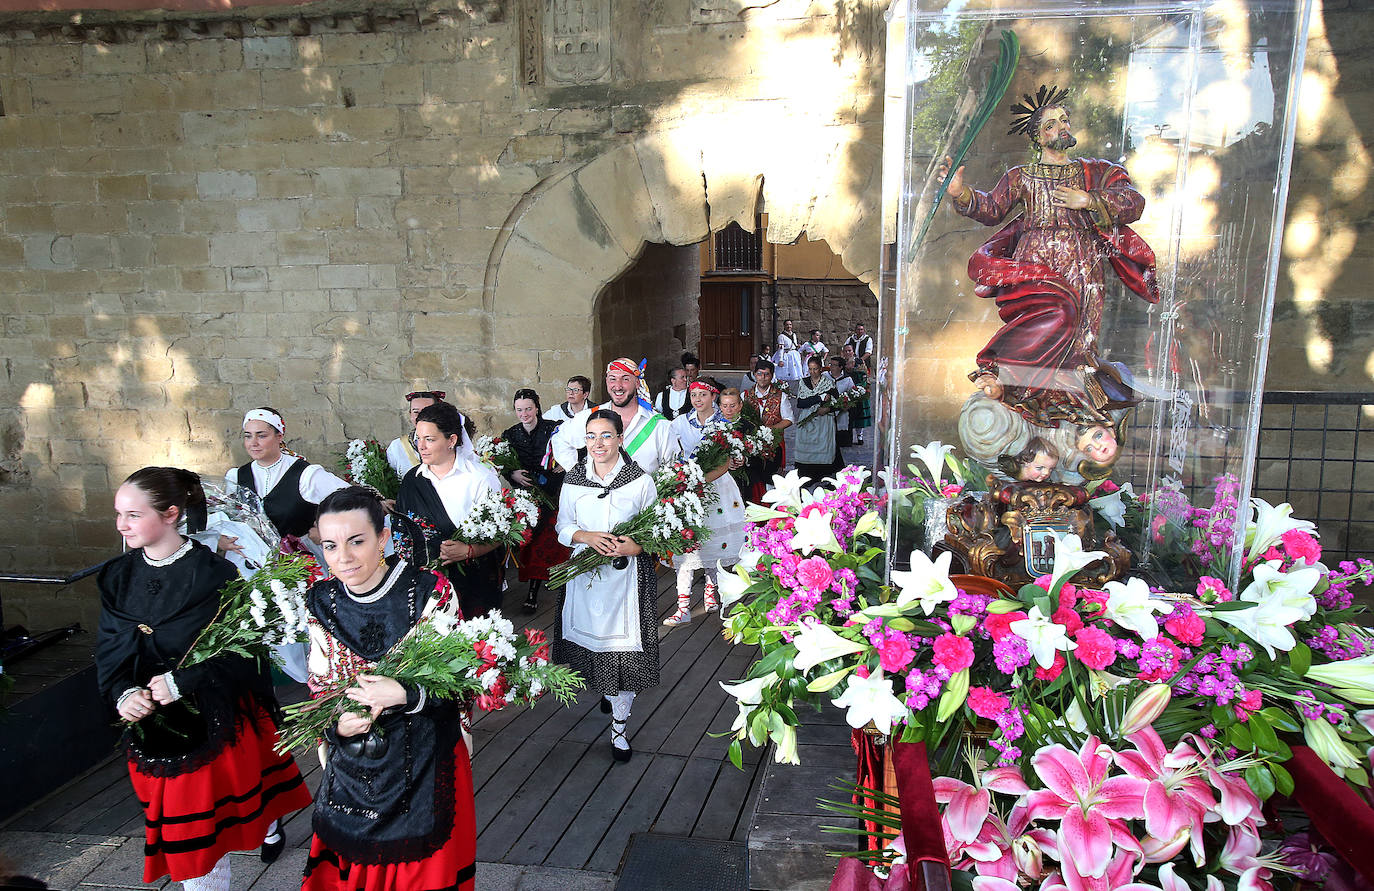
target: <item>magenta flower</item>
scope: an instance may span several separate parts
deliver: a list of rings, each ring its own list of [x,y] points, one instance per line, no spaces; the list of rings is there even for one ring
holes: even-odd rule
[[[1006,711],[1009,703],[1005,695],[986,687],[971,687],[968,694],[967,703],[971,710],[980,717],[988,719],[995,719]]]
[[[880,666],[884,672],[897,673],[910,664],[914,657],[914,653],[906,636],[900,632],[892,631],[880,643],[874,642],[880,657]]]
[[[1115,660],[1116,656],[1115,642],[1111,635],[1099,628],[1086,626],[1073,637],[1077,647],[1074,653],[1079,660],[1090,669],[1099,670],[1107,669]]]
[[[1200,769],[1201,763],[1199,753],[1186,742],[1181,742],[1170,752],[1151,726],[1127,736],[1135,750],[1116,754],[1116,761],[1127,773],[1149,783],[1144,796],[1145,826],[1151,837],[1161,840],[1171,840],[1186,832],[1191,835],[1195,862],[1201,863],[1203,858],[1201,826],[1208,811],[1216,806],[1216,800]]]
[[[933,660],[935,664],[947,670],[952,675],[972,665],[974,658],[974,648],[972,643],[969,639],[947,633],[936,638],[933,643]]]
[[[1089,737],[1077,754],[1058,744],[1042,748],[1032,758],[1032,766],[1045,789],[1032,792],[1027,799],[1029,818],[1059,819],[1058,840],[1066,871],[1071,860],[1076,875],[1101,879],[1111,862],[1115,843],[1122,834],[1131,837],[1119,821],[1143,818],[1144,798],[1148,782],[1133,776],[1107,777],[1113,752],[1094,737]]]
[[[822,591],[830,585],[834,574],[831,567],[826,559],[818,555],[800,561],[796,566],[795,574],[798,582],[809,591]]]

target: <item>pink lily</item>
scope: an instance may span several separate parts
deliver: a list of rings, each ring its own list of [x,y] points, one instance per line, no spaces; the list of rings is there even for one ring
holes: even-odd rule
[[[935,777],[933,784],[937,804],[947,805],[942,814],[952,836],[959,841],[969,843],[977,839],[990,812],[990,791],[1013,795],[1023,795],[1030,791],[1018,768],[1013,766],[981,770],[982,762],[973,763],[974,785],[952,777]]]
[[[1148,784],[1145,780],[1130,776],[1107,777],[1112,751],[1090,736],[1077,754],[1058,744],[1041,748],[1032,758],[1032,764],[1045,789],[1031,792],[1027,798],[1028,815],[1031,820],[1045,818],[1061,820],[1058,834],[1060,853],[1066,866],[1072,860],[1077,875],[1100,879],[1107,870],[1113,856],[1114,826],[1121,827],[1120,820],[1141,819],[1144,809],[1144,797]]]
[[[1215,763],[1210,746],[1196,735],[1189,734],[1187,739],[1191,741],[1212,785],[1220,794],[1220,803],[1213,809],[1228,826],[1235,826],[1251,820],[1262,823],[1260,802],[1243,778],[1235,772],[1223,769]]]
[[[1159,875],[1161,891],[1191,891],[1191,886],[1185,881],[1176,875],[1172,863],[1165,863],[1159,867]],[[1204,891],[1223,891],[1224,887],[1223,883],[1214,875],[1207,875],[1206,884]]]
[[[1255,822],[1247,822],[1230,828],[1226,842],[1220,857],[1219,864],[1221,868],[1236,875],[1240,875],[1253,868],[1263,865],[1258,858],[1261,847],[1261,841]]]
[[[1173,838],[1164,840],[1149,836],[1141,840],[1141,844],[1145,863],[1167,863],[1175,858],[1189,843],[1192,832],[1191,828],[1185,827],[1178,832]]]
[[[1127,736],[1135,750],[1116,754],[1116,762],[1130,775],[1148,782],[1144,798],[1145,825],[1150,836],[1162,840],[1173,840],[1182,832],[1201,825],[1209,811],[1217,805],[1210,788],[1201,775],[1201,763],[1198,753],[1185,742],[1180,742],[1172,751],[1166,750],[1160,737],[1150,726]],[[1194,832],[1191,837],[1195,864],[1201,866],[1205,859],[1202,847],[1202,832]]]
[[[1082,874],[1072,857],[1065,857],[1061,864],[1061,873],[1068,891],[1124,891],[1129,888],[1144,891],[1150,889],[1159,890],[1154,886],[1137,884],[1130,881],[1134,876],[1138,852],[1119,847],[1105,869],[1103,875],[1095,877]]]

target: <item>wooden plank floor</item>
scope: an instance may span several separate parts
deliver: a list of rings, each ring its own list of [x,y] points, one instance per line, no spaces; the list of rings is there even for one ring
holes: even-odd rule
[[[635,754],[629,763],[615,764],[610,756],[609,717],[600,712],[596,695],[586,693],[569,709],[544,701],[532,709],[511,709],[481,715],[474,724],[474,777],[480,862],[563,868],[606,874],[616,871],[631,833],[647,831],[744,841],[760,777],[758,752],[747,752],[743,772],[734,768],[724,756],[728,740],[710,737],[709,731],[728,730],[736,710],[716,681],[739,679],[755,651],[732,646],[720,636],[720,620],[703,614],[699,578],[692,624],[670,630],[660,625],[662,683],[636,698],[629,729]],[[0,826],[0,850],[23,868],[46,866],[44,873],[54,888],[141,888],[143,816],[134,799],[123,760],[115,756]],[[298,887],[310,836],[310,808],[287,820],[288,852],[269,868],[252,853],[233,856],[234,887],[262,890]],[[518,612],[526,587],[517,581],[506,594],[504,612],[520,625],[551,631],[555,598],[545,593],[539,613],[527,618]],[[659,619],[677,608],[672,575],[660,574]],[[313,750],[295,754],[309,787],[317,786],[321,768]]]
[[[736,710],[717,682],[740,679],[756,650],[732,646],[721,637],[718,617],[703,614],[700,579],[694,591],[694,622],[671,630],[660,625],[661,684],[635,697],[629,733],[635,753],[630,762],[617,765],[610,756],[609,717],[600,711],[598,697],[586,692],[572,708],[561,709],[542,703],[534,708],[484,714],[474,725],[478,860],[615,872],[631,833],[648,831],[743,841],[759,779],[758,752],[747,753],[743,772],[734,768],[725,757],[728,740],[709,735],[729,728]],[[660,575],[659,619],[677,609],[673,576]],[[552,633],[554,597],[543,596],[540,611],[525,624]],[[525,587],[516,583],[507,603]]]

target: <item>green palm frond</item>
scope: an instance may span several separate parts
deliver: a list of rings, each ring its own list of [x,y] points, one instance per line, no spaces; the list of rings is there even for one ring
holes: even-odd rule
[[[958,168],[967,154],[971,145],[997,109],[1011,81],[1019,60],[1019,40],[1013,31],[1003,30],[1000,43],[999,58],[963,138],[952,158],[950,173]],[[911,262],[919,246],[923,241],[938,209],[947,192],[948,176],[939,186],[926,217],[908,251],[907,262]]]

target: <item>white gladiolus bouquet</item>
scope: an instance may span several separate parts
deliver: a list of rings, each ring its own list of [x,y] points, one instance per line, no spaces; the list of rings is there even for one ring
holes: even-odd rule
[[[473,449],[477,456],[502,474],[508,474],[521,469],[520,461],[511,444],[501,436],[493,436],[483,435],[476,438],[473,442]]]
[[[680,460],[661,467],[653,475],[658,497],[654,504],[612,529],[610,534],[630,537],[647,553],[662,557],[689,552],[699,547],[709,534],[705,526],[705,507],[717,497],[713,489],[707,489],[703,469],[693,460]],[[591,547],[584,547],[574,553],[571,559],[551,568],[548,586],[555,589],[563,586],[577,576],[611,563],[613,559],[601,554]]]

